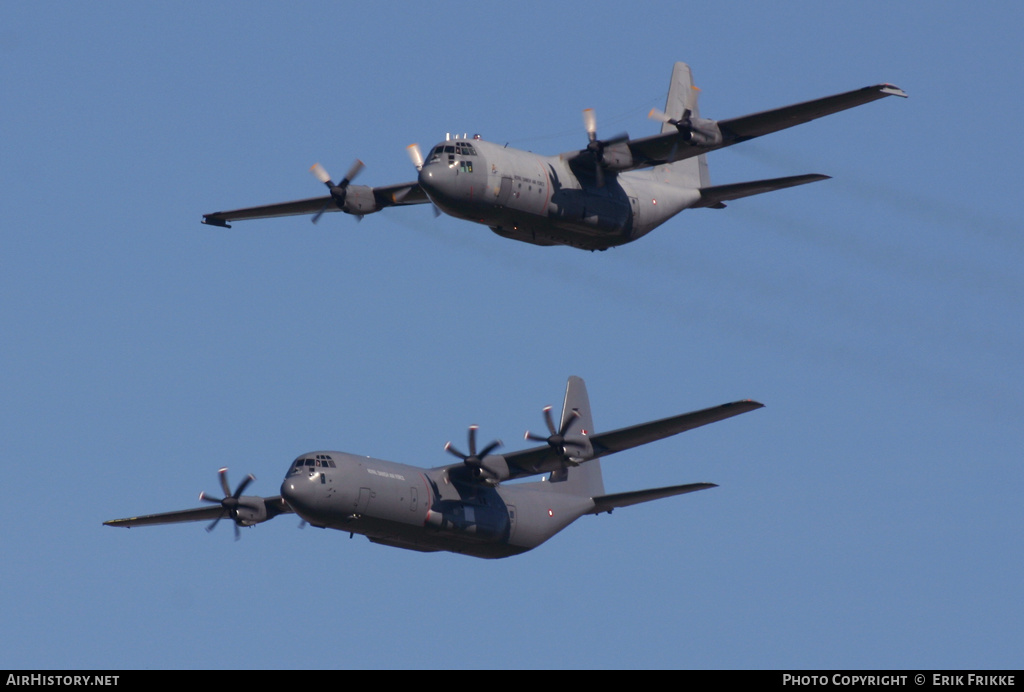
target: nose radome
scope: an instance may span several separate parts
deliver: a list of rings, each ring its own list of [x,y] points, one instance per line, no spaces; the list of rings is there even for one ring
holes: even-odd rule
[[[297,474],[283,480],[280,491],[282,497],[294,510],[298,511],[305,508],[306,504],[303,499],[306,494],[305,487],[308,483],[307,478],[305,474]]]
[[[419,172],[418,177],[418,181],[421,187],[429,193],[429,192],[433,191],[434,175],[433,166],[424,166]]]

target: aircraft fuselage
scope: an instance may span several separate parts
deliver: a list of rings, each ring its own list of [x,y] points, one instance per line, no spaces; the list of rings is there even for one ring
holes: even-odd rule
[[[304,454],[293,462],[281,486],[281,494],[291,508],[311,525],[365,535],[373,542],[426,552],[443,550],[486,558],[498,558],[516,555],[537,546],[595,507],[590,498],[540,491],[545,482],[492,486],[486,484],[461,482],[450,477],[444,468],[428,469],[345,453],[329,451]]]
[[[538,245],[566,245],[588,250],[603,250],[635,240],[701,199],[698,190],[676,187],[659,180],[661,166],[648,170],[605,175],[601,186],[594,176],[578,175],[561,156],[544,156],[475,139],[443,141],[432,149],[419,174],[419,183],[434,204],[449,215],[489,226],[497,235]]]

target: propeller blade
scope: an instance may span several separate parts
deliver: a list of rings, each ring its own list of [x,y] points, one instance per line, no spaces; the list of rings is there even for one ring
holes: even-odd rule
[[[240,483],[237,489],[232,497],[238,499],[241,495],[244,490],[251,482],[255,480],[255,476],[251,474]]]
[[[543,409],[543,413],[547,427],[551,435],[555,435],[556,431],[552,416],[552,406],[548,406]]]
[[[214,498],[204,493],[206,492],[201,492],[198,498],[202,501],[219,504],[223,503],[223,498]]]
[[[328,200],[318,212],[312,217],[311,221],[313,224],[317,224],[322,214],[326,211],[332,200]]]
[[[310,170],[318,180],[329,187],[333,186],[330,176],[327,172],[319,163],[315,163],[310,169]]]
[[[596,116],[592,108],[588,108],[583,110],[583,120],[585,129],[588,134],[589,141],[594,142],[596,139]]]
[[[206,527],[206,532],[212,532],[212,531],[223,517],[224,515],[223,513],[215,519],[211,524]]]
[[[470,453],[470,456],[477,456],[476,451],[476,432],[478,429],[478,425],[470,425],[468,433],[468,441]]]
[[[580,414],[575,409],[571,409],[569,415],[564,422],[559,430],[558,435],[564,436],[574,421],[578,418]]]
[[[422,169],[424,161],[421,151],[418,144],[416,143],[407,146],[407,152],[413,164],[418,171]]]
[[[365,166],[361,160],[357,159],[347,172],[345,178],[340,182],[338,186],[344,188],[354,179]]]
[[[225,498],[232,495],[230,489],[227,479],[227,467],[223,467],[218,470],[219,479],[221,486],[224,492]]]
[[[684,112],[687,117],[694,111],[696,111],[698,98],[701,89],[691,84],[690,90],[686,94],[684,106],[685,110]]]
[[[671,123],[672,119],[665,113],[653,107],[648,114],[648,118],[654,120],[664,123]]]

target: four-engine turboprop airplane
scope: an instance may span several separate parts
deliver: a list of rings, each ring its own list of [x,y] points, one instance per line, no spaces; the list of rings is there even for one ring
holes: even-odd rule
[[[690,68],[681,62],[674,65],[665,111],[652,110],[648,116],[663,123],[660,134],[633,140],[626,134],[603,140],[597,137],[596,117],[591,109],[584,110],[584,124],[589,140],[586,148],[554,156],[544,156],[484,141],[480,137],[447,139],[431,149],[425,161],[417,144],[407,148],[419,172],[417,181],[377,187],[350,184],[364,166],[358,159],[337,185],[319,163],[310,169],[331,193],[325,197],[204,214],[203,223],[230,228],[230,221],[315,213],[314,222],[325,212],[341,211],[361,217],[391,206],[432,203],[435,208],[457,218],[484,224],[498,235],[538,245],[565,245],[590,250],[601,250],[635,241],[687,208],[724,208],[726,201],[821,180],[830,176],[811,174],[713,186],[709,182],[706,153],[892,95],[906,97],[902,90],[889,84],[881,84],[760,113],[719,121],[700,118]]]
[[[461,461],[430,470],[336,451],[311,452],[300,456],[290,465],[277,497],[242,496],[254,476],[247,476],[232,494],[224,468],[219,472],[224,498],[213,498],[201,492],[200,499],[216,506],[108,521],[105,525],[129,527],[213,519],[209,531],[225,516],[233,520],[237,540],[240,526],[252,526],[284,513],[295,513],[311,525],[365,535],[374,543],[427,552],[447,551],[485,558],[501,558],[525,552],[540,545],[581,516],[714,487],[713,483],[695,483],[613,494],[605,494],[599,458],[763,407],[758,401],[741,401],[602,433],[594,432],[587,390],[581,377],[569,377],[559,424],[556,428],[550,407],[543,409],[548,436],[526,433],[526,438],[546,444],[506,455],[494,453],[501,443],[496,440],[478,451],[475,425],[469,429],[467,454],[448,444],[444,448]],[[503,482],[547,473],[541,481],[507,484]]]

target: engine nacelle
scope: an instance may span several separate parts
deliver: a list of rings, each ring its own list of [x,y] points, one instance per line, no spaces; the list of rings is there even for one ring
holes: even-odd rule
[[[366,186],[349,184],[345,191],[344,203],[340,206],[344,212],[356,215],[363,215],[372,213],[380,210],[377,206],[375,197],[373,193],[373,188]]]
[[[496,484],[509,479],[511,476],[509,469],[504,457],[497,455],[490,455],[481,460],[479,465],[469,466],[470,472],[474,479],[486,482],[492,484]]]
[[[265,503],[262,497],[248,497],[244,496],[239,499],[239,503],[237,507],[233,512],[233,518],[240,526],[251,526],[268,520],[268,515]]]
[[[605,146],[601,153],[601,163],[607,170],[626,170],[630,168],[634,165],[634,159],[626,141],[621,141],[614,144]]]
[[[682,131],[684,140],[696,146],[714,146],[722,143],[722,137],[720,129],[716,121],[705,119],[695,118],[691,120],[690,127]]]
[[[563,454],[568,462],[572,464],[578,464],[593,458],[594,453],[592,444],[587,436],[580,434],[566,434],[564,438],[564,443],[562,447]]]

